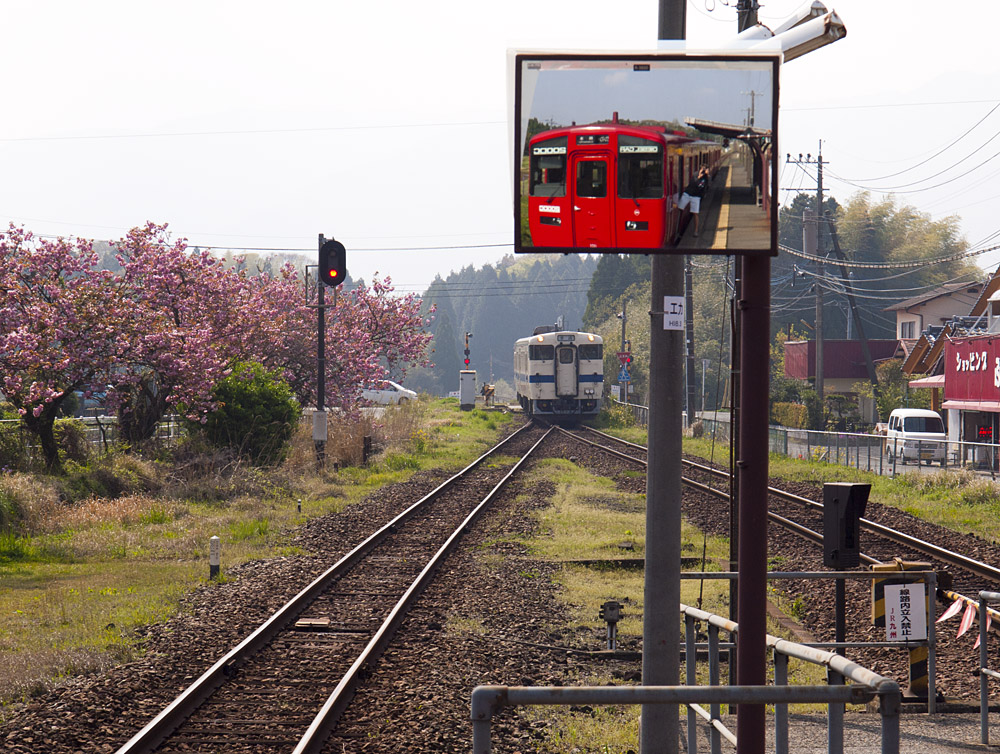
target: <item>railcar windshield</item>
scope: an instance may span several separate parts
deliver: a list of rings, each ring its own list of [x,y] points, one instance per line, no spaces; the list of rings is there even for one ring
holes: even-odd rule
[[[607,196],[607,163],[603,160],[583,160],[577,163],[576,178],[576,192],[578,196],[590,198],[602,198]]]
[[[618,139],[618,196],[622,198],[663,198],[663,150],[662,145],[652,140],[622,134]]]
[[[566,167],[568,138],[564,136],[537,142],[532,146],[530,158],[530,195],[538,197],[561,197],[566,195]]]
[[[903,431],[908,432],[937,433],[944,433],[944,429],[942,421],[939,417],[931,417],[914,416],[903,418]]]
[[[554,345],[531,345],[529,348],[529,360],[550,360],[554,359]]]
[[[578,355],[581,360],[598,360],[603,358],[603,346],[600,344],[583,344],[578,347]]]

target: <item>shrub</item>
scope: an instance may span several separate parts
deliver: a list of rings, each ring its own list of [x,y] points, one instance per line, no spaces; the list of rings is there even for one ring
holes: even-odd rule
[[[0,530],[22,534],[30,534],[39,530],[45,520],[61,507],[57,492],[51,482],[51,478],[39,479],[26,474],[1,474],[0,479]]]
[[[83,464],[69,459],[64,465],[64,475],[53,479],[61,498],[68,502],[75,502],[93,497],[116,498],[122,495],[156,491],[162,486],[152,465],[133,456],[119,455],[107,455],[89,464]]]
[[[85,462],[91,454],[91,447],[88,441],[86,425],[78,419],[56,419],[53,429],[57,446],[62,460],[70,460],[78,462]]]
[[[218,409],[207,416],[201,430],[209,442],[217,448],[230,448],[257,465],[273,465],[283,460],[301,411],[290,388],[276,372],[267,371],[262,365],[255,363],[241,363],[236,366],[231,374],[219,382],[214,391],[214,398],[218,404]]]
[[[0,470],[9,470],[26,471],[30,465],[25,435],[19,421],[8,419],[0,424]]]
[[[785,402],[775,402],[772,406],[772,421],[781,426],[793,428],[805,428],[808,418],[808,410],[806,406],[802,404]]]

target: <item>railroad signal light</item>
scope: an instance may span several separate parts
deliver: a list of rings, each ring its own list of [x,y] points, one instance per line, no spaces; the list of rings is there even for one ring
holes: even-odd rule
[[[470,360],[468,356],[466,356],[465,360],[464,358],[464,363],[467,368],[470,364]]]
[[[824,483],[824,566],[840,571],[860,565],[860,520],[864,515],[871,488],[871,484],[845,483]]]
[[[632,362],[632,356],[630,352],[625,356],[625,364],[626,366],[631,364]]]
[[[346,264],[346,250],[344,245],[333,239],[331,239],[322,244],[319,250],[319,275],[322,282],[329,286],[337,287],[343,283],[347,275]]]

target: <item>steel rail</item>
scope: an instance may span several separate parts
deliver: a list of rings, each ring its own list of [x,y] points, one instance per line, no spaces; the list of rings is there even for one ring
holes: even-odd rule
[[[1000,583],[1000,569],[964,555],[947,550],[931,543],[867,519],[863,518],[859,520],[861,527],[898,544],[905,546],[996,583]],[[768,493],[786,501],[795,503],[821,511],[823,504],[768,485]],[[720,478],[728,479],[729,473],[684,459],[683,463],[687,466]],[[621,457],[645,464],[644,461],[567,432],[571,436],[583,442]],[[637,449],[644,447],[589,428],[587,430]],[[718,492],[707,486],[702,486],[705,491]],[[691,480],[683,479],[684,484],[690,484]]]
[[[391,640],[410,607],[431,579],[442,561],[450,553],[466,530],[474,523],[492,500],[552,431],[551,427],[521,458],[469,514],[435,554],[399,600],[376,633],[331,694],[295,748],[292,754],[316,754],[321,751],[329,735],[349,703],[363,670],[379,656]]]
[[[224,683],[227,677],[246,660],[266,645],[297,618],[308,605],[333,582],[367,555],[370,550],[395,531],[397,526],[412,517],[432,499],[471,471],[533,425],[529,422],[524,425],[409,507],[368,537],[303,589],[235,647],[226,653],[118,750],[115,754],[150,754]]]

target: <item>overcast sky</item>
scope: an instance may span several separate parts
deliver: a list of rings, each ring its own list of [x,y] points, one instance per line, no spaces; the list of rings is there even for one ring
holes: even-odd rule
[[[394,0],[290,2],[15,2],[2,0],[4,117],[0,123],[0,224],[21,223],[38,234],[114,238],[150,219],[197,244],[226,248],[315,248],[317,233],[345,242],[353,276],[391,275],[399,288],[422,290],[434,277],[466,264],[482,265],[510,251],[513,238],[506,53],[509,48],[655,50],[656,0],[516,0],[487,4],[443,0],[421,4]],[[815,154],[822,139],[827,189],[843,202],[859,187],[896,191],[899,200],[938,217],[956,213],[971,244],[991,245],[1000,222],[1000,122],[1000,57],[995,52],[1000,6],[977,0],[952,9],[924,0],[901,3],[846,0],[832,5],[847,26],[847,38],[782,67],[779,152]],[[688,3],[688,41],[714,44],[736,34],[735,10],[719,0]],[[802,3],[762,0],[761,21],[775,27]],[[815,189],[815,178],[792,166],[781,168],[781,187]],[[978,262],[996,267],[1000,253],[992,252]]]
[[[593,69],[594,61],[587,61],[579,67],[570,68],[562,61],[546,61],[544,70],[529,70],[532,64],[525,60],[523,79],[532,79],[531,86],[522,85],[523,95],[522,115],[559,125],[584,124],[610,119],[615,111],[622,119],[684,122],[686,118],[695,118],[736,125],[745,125],[753,103],[754,123],[759,128],[769,129],[773,104],[772,64],[764,61],[733,61],[728,64],[709,60],[699,65],[676,61],[648,63],[649,70],[633,70],[635,63],[615,60],[605,61],[606,67]]]

